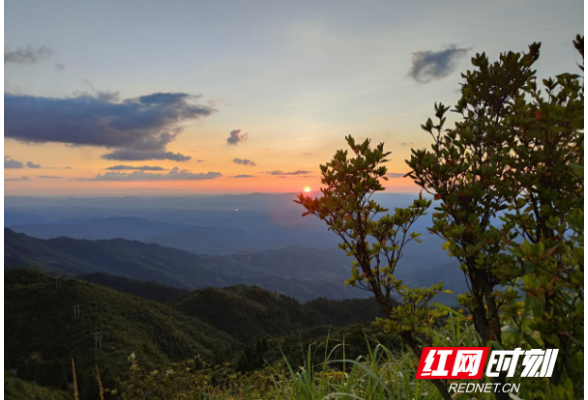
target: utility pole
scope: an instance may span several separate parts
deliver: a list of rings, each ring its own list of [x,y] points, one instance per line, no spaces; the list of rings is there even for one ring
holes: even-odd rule
[[[73,305],[74,317],[76,319],[80,317],[80,306],[79,304],[77,305]]]
[[[101,350],[102,334],[101,330],[100,332],[96,332],[94,333],[95,341],[95,349],[97,350]]]
[[[56,279],[56,289],[59,290],[62,288],[61,283],[61,278],[62,277],[58,276],[54,279]]]

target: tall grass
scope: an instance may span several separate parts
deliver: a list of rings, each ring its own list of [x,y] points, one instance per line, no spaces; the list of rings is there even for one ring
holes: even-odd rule
[[[230,365],[220,366],[207,366],[203,369],[194,370],[189,361],[175,365],[166,372],[144,371],[135,363],[131,368],[130,380],[121,383],[123,399],[164,399],[275,400],[322,400],[337,399],[341,400],[418,399],[430,400],[442,398],[430,380],[415,380],[415,375],[419,358],[409,350],[392,350],[366,336],[368,350],[366,355],[353,359],[346,359],[345,342],[330,343],[328,337],[325,342],[308,346],[303,362],[295,365],[283,355],[283,362],[267,366],[263,369],[244,374],[237,373]],[[452,309],[432,338],[431,346],[454,347],[469,347],[484,346],[467,316]],[[544,379],[522,379],[514,377],[512,383],[521,383],[521,391],[513,399],[542,399],[569,398],[553,391]],[[495,399],[492,393],[455,394],[455,399]],[[511,334],[504,332],[506,342]],[[483,382],[491,382],[486,377]]]
[[[435,388],[429,381],[413,379],[419,359],[408,351],[395,352],[365,336],[368,343],[368,354],[355,359],[335,358],[334,354],[346,354],[344,342],[329,347],[329,341],[308,347],[302,365],[292,365],[284,355],[282,364],[269,366],[259,371],[242,375],[231,370],[214,367],[198,371],[188,371],[185,365],[174,367],[174,388],[171,392],[171,377],[165,374],[149,372],[143,372],[136,364],[132,369],[131,381],[123,382],[123,399],[141,399],[147,391],[152,398],[178,399],[182,398],[207,399],[252,399],[301,400],[344,399],[355,400],[402,399],[442,399]],[[318,351],[323,351],[322,360],[318,363],[314,361]]]
[[[367,400],[390,399],[436,399],[440,398],[432,385],[425,381],[414,379],[415,363],[414,356],[408,353],[395,354],[380,343],[370,349],[370,354],[366,357],[360,357],[354,360],[336,359],[330,359],[331,351],[321,365],[315,366],[308,360],[312,360],[311,347],[308,348],[307,362],[304,367],[300,367],[297,371],[285,360],[289,374],[286,379],[275,382],[276,399],[298,399],[305,400],[338,399],[363,399]],[[342,365],[347,365],[348,369],[341,369]]]

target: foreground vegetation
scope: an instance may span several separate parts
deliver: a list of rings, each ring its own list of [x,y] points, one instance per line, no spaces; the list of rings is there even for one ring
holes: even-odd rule
[[[11,374],[5,373],[4,378],[4,398],[11,400],[20,400],[24,399],[29,400],[68,400],[72,399],[72,395],[68,391],[55,389],[47,387],[41,386],[35,383],[24,381],[13,376]]]
[[[397,276],[397,270],[408,267],[401,262],[406,243],[420,241],[421,232],[413,232],[413,225],[435,201],[432,223],[428,230],[446,241],[443,247],[456,261],[468,284],[467,292],[458,296],[458,301],[470,314],[481,343],[494,349],[514,349],[520,347],[543,349],[559,349],[559,356],[544,393],[557,392],[558,396],[583,397],[584,277],[583,262],[584,175],[584,92],[582,76],[566,73],[538,82],[534,66],[540,55],[540,43],[532,43],[526,53],[502,53],[494,63],[483,53],[472,58],[473,69],[464,73],[460,99],[451,110],[461,117],[452,127],[447,124],[449,107],[435,102],[435,123],[430,117],[422,127],[432,138],[429,148],[411,150],[408,176],[433,198],[418,197],[411,206],[390,211],[374,201],[373,194],[384,189],[382,181],[387,179],[388,152],[384,151],[384,142],[372,147],[369,138],[360,143],[350,136],[346,138],[350,150],[338,150],[332,160],[321,166],[323,194],[315,198],[300,193],[297,201],[306,211],[305,215],[316,215],[341,239],[340,247],[354,262],[347,284],[371,291],[386,317],[379,321],[385,330],[397,333],[415,355],[419,355],[435,334],[436,322],[445,313],[430,304],[443,289],[443,282],[426,287],[408,287]],[[451,399],[447,381],[433,378],[431,382],[445,400]],[[584,38],[578,34],[573,44],[584,59]],[[497,386],[507,382],[503,373],[491,379]],[[510,343],[505,332],[515,332],[517,340]],[[399,306],[392,303],[393,295],[401,298]],[[508,399],[508,395],[498,392],[495,398]]]
[[[195,368],[195,362],[190,360],[177,364],[166,370],[150,371],[142,368],[133,356],[129,359],[131,372],[130,379],[122,384],[122,399],[152,399],[299,399],[309,400],[334,399],[363,399],[367,400],[388,399],[441,399],[440,393],[430,381],[413,379],[419,361],[410,351],[392,350],[366,334],[363,338],[366,344],[365,356],[349,357],[350,347],[345,341],[330,338],[307,347],[304,362],[294,365],[286,356],[280,362],[246,374],[235,371],[230,365]],[[443,328],[436,331],[432,346],[480,346],[480,340],[473,325],[466,316],[452,310]],[[566,391],[550,387],[542,378],[535,378],[525,381],[514,377],[511,383],[522,383],[520,392],[513,398],[534,399],[575,398],[570,387]],[[457,398],[494,399],[493,393],[457,395]],[[505,340],[516,340],[516,334],[505,333]]]

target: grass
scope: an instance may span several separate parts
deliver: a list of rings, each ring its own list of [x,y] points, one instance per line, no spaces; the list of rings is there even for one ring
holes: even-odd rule
[[[192,368],[193,363],[189,361],[175,365],[169,372],[144,372],[135,362],[131,368],[131,379],[121,384],[124,399],[144,399],[148,393],[150,399],[164,399],[273,400],[380,400],[413,399],[434,400],[442,398],[430,380],[416,380],[414,376],[418,363],[418,357],[408,350],[392,350],[366,335],[365,339],[368,344],[367,354],[353,359],[346,358],[349,349],[343,341],[334,344],[328,337],[323,343],[308,346],[302,365],[293,365],[284,355],[282,363],[268,365],[263,369],[243,374],[234,371],[230,365],[214,366],[206,365],[201,369]],[[458,347],[474,347],[480,345],[479,338],[467,317],[456,312],[449,314],[443,325],[432,338],[431,346]],[[556,394],[548,388],[548,383],[540,380],[522,380],[516,381],[522,383],[521,391],[515,399],[539,399],[568,398]],[[466,393],[453,396],[457,399],[495,399],[492,393]],[[342,353],[343,357],[334,356]]]
[[[370,353],[366,358],[360,357],[354,360],[331,360],[330,356],[334,349],[326,355],[323,364],[318,367],[309,363],[295,372],[286,359],[288,374],[289,379],[276,382],[276,399],[301,399],[305,400],[348,399],[376,400],[381,399],[435,399],[440,398],[428,382],[414,379],[415,361],[414,356],[408,353],[395,354],[380,343],[370,349]],[[312,360],[311,349],[309,346],[307,360]]]
[[[208,366],[198,371],[192,371],[189,364],[176,365],[170,373],[157,373],[142,371],[136,363],[132,367],[131,380],[122,383],[124,399],[141,399],[148,392],[153,398],[170,399],[190,398],[197,399],[323,400],[334,399],[358,400],[401,399],[441,399],[436,389],[429,381],[413,379],[419,359],[409,352],[395,352],[365,336],[369,346],[369,354],[353,359],[337,359],[333,357],[337,350],[342,349],[345,355],[345,343],[340,343],[330,346],[329,339],[318,345],[308,347],[303,365],[298,366],[292,365],[284,355],[283,363],[267,366],[261,370],[246,374],[235,373],[229,366],[219,367]],[[322,362],[316,364],[312,362],[319,351],[323,353]],[[170,385],[173,380],[173,391]]]

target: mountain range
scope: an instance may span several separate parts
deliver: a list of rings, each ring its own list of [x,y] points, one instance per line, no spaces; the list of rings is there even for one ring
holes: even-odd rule
[[[269,250],[257,253],[244,253],[228,256],[206,256],[157,245],[123,239],[99,240],[80,240],[63,237],[45,240],[33,238],[5,228],[5,268],[32,267],[59,275],[75,276],[96,272],[101,272],[154,282],[175,287],[193,289],[210,286],[221,287],[239,284],[257,285],[272,291],[278,291],[304,301],[319,297],[338,299],[368,296],[365,292],[343,285],[348,273],[346,261],[340,258],[336,249],[328,253],[314,249],[293,247],[279,250]]]
[[[257,251],[249,251],[226,255],[206,255],[134,240],[121,239],[97,240],[75,239],[64,237],[44,240],[17,233],[5,227],[5,268],[33,267],[56,274],[81,275],[96,272],[101,272],[160,283],[169,286],[192,289],[210,286],[221,287],[238,284],[257,285],[271,291],[277,291],[304,301],[319,297],[337,299],[367,297],[369,293],[343,285],[349,276],[351,260],[337,248],[320,249],[309,247],[294,246]],[[445,287],[459,293],[465,290],[465,280],[457,271],[455,261],[444,254],[436,237],[425,235],[423,243],[407,246],[397,274],[410,286],[427,285],[444,281]],[[439,300],[448,301],[450,296],[443,295]]]

